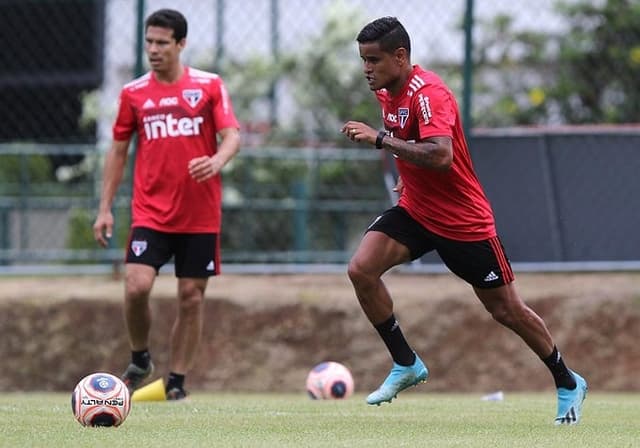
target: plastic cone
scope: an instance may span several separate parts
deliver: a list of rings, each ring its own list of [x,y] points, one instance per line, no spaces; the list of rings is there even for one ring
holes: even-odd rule
[[[166,400],[165,389],[163,380],[164,379],[160,378],[137,390],[131,395],[131,400],[135,402],[142,401],[162,401]]]

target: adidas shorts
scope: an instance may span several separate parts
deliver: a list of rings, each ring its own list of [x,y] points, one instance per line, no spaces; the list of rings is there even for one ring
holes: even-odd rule
[[[486,240],[469,242],[449,239],[435,234],[425,228],[411,217],[404,209],[398,206],[394,206],[386,211],[371,224],[367,231],[377,231],[382,232],[404,245],[409,249],[413,261],[434,250],[435,250],[448,268],[455,274],[473,286],[481,289],[498,287],[514,281],[514,274],[501,242],[497,236]]]
[[[126,256],[126,263],[136,263],[151,266],[157,271],[173,257],[176,277],[201,278],[218,275],[220,266],[219,249],[219,239],[217,233],[167,233],[143,227],[133,227],[130,233]]]

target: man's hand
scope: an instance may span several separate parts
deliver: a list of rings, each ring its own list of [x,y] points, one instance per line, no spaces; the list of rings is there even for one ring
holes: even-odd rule
[[[401,194],[404,188],[403,180],[402,180],[401,176],[398,176],[398,178],[396,184],[393,188],[393,191]]]
[[[350,139],[355,142],[361,142],[368,143],[374,145],[377,137],[378,131],[363,123],[354,121],[349,121],[341,128],[341,133],[345,134]]]
[[[210,157],[206,156],[195,158],[189,161],[188,170],[191,177],[197,182],[203,182],[211,178],[220,172],[224,164],[215,155]]]
[[[114,221],[112,213],[109,211],[99,213],[93,226],[94,238],[102,247],[108,247],[108,240],[112,237],[113,225]]]

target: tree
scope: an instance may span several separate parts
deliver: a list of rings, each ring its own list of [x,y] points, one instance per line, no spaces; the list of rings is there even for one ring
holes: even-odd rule
[[[637,87],[640,74],[640,3],[632,0],[608,0],[599,5],[587,0],[576,2],[558,2],[558,11],[566,18],[568,32],[555,34],[535,31],[514,31],[512,17],[500,15],[479,24],[480,39],[476,41],[474,57],[474,125],[479,126],[502,126],[540,124],[620,123],[640,121],[640,91]]]
[[[640,121],[640,90],[637,83],[640,78],[640,3],[636,0],[607,0],[603,6],[599,7],[592,2],[584,0],[576,4],[562,3],[561,8],[567,16],[571,25],[569,33],[561,40],[559,56],[560,64],[557,82],[551,92],[551,96],[558,104],[565,120],[570,123],[619,123]]]

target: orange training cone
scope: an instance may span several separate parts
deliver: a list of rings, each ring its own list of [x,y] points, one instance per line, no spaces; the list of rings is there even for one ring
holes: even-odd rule
[[[166,400],[165,389],[163,380],[164,379],[160,378],[137,390],[131,395],[131,400],[135,402],[142,401],[162,401]]]

